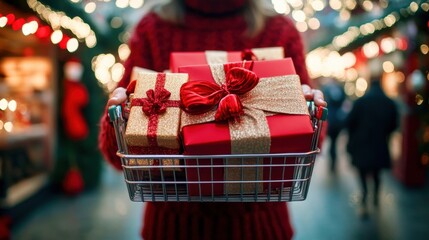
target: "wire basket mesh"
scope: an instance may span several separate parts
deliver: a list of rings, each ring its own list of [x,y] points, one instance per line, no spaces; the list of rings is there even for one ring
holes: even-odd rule
[[[121,158],[124,176],[130,199],[137,202],[165,202],[169,201],[178,202],[280,202],[301,201],[306,199],[310,184],[316,156],[320,151],[317,146],[323,120],[326,116],[326,108],[316,108],[311,101],[309,107],[314,132],[311,145],[311,151],[302,153],[239,154],[217,155],[144,155],[128,154],[127,147],[124,138],[126,123],[122,116],[121,106],[114,106],[109,109],[110,118],[114,125],[118,149],[117,155]],[[233,179],[225,178],[228,172],[240,177]]]

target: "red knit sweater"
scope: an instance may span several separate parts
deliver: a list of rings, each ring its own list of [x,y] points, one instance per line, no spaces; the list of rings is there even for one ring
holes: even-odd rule
[[[299,34],[290,20],[282,16],[274,17],[268,21],[264,30],[256,37],[249,39],[244,36],[246,23],[241,15],[218,18],[203,17],[199,15],[188,15],[185,20],[185,27],[179,27],[161,20],[155,13],[148,13],[138,24],[130,40],[131,55],[125,64],[125,74],[118,87],[126,87],[129,82],[132,66],[138,66],[159,71],[168,70],[170,53],[175,51],[233,50],[238,51],[247,48],[280,46],[284,47],[286,56],[293,59],[297,73],[303,83],[309,84],[309,78],[305,67],[303,43]],[[285,203],[147,203],[145,211],[144,225],[142,235],[146,239],[271,239],[290,239],[293,233]],[[120,159],[115,155],[117,149],[114,132],[106,113],[102,118],[99,138],[100,148],[106,159],[118,169],[121,169]]]

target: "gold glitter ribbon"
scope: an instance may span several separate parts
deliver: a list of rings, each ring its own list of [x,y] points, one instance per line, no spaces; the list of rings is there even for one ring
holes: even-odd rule
[[[271,142],[271,138],[266,116],[278,113],[281,114],[296,114],[309,115],[306,103],[298,75],[286,75],[264,78],[260,78],[258,85],[249,92],[240,96],[241,101],[244,107],[244,115],[240,115],[240,122],[229,121],[229,126],[231,141],[231,153],[236,154],[269,153]],[[229,168],[227,167],[225,171],[225,180],[252,180],[262,180],[263,168]],[[181,126],[210,122],[214,121],[215,110],[199,115],[182,114],[182,121]],[[255,184],[226,184],[224,193],[235,194],[242,192],[251,193],[255,191]],[[220,85],[225,83],[225,73],[223,64],[212,64],[210,67],[212,75],[216,83]],[[262,163],[262,159],[225,159],[225,163],[233,165],[253,165]],[[263,189],[263,184],[258,184],[257,191],[262,193]]]

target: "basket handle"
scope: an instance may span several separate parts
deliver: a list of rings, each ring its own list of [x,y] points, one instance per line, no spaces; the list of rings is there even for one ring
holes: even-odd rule
[[[315,110],[316,112],[315,117],[320,120],[323,121],[325,121],[327,119],[328,113],[328,109],[325,107],[321,106],[317,106],[316,110]]]
[[[325,121],[327,118],[328,113],[328,109],[326,107],[320,106],[316,106],[313,101],[307,101],[307,103],[311,117],[314,119],[320,120],[321,121]]]
[[[122,115],[122,109],[120,105],[113,105],[108,108],[108,114],[111,122],[117,121]]]

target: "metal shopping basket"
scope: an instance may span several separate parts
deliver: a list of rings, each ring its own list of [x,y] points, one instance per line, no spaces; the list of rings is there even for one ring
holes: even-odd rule
[[[117,154],[121,159],[126,184],[130,199],[137,202],[155,201],[192,202],[285,202],[305,200],[308,192],[316,156],[321,151],[318,147],[318,141],[322,125],[322,121],[326,119],[327,109],[315,106],[313,102],[308,102],[309,110],[314,131],[311,146],[311,151],[299,153],[257,154],[202,155],[142,155],[128,154],[127,146],[124,137],[126,122],[122,115],[121,106],[113,106],[109,108],[109,116],[114,126],[118,148]],[[256,172],[263,171],[265,175],[263,179],[257,177],[253,179],[227,180],[214,178],[216,171],[239,171],[247,168],[253,168]],[[215,188],[226,185],[235,185],[238,193],[231,194],[226,192],[218,193]],[[158,165],[135,165],[137,160],[158,161]],[[196,180],[187,180],[189,170],[197,173]],[[280,173],[282,177],[272,178],[272,172]],[[249,159],[257,159],[254,164],[247,164]],[[169,165],[161,164],[165,161],[171,161],[175,163]],[[262,184],[264,186],[262,190],[258,186]],[[204,171],[205,177],[199,174]],[[216,164],[220,160],[223,164]],[[252,190],[246,190],[250,186]]]

